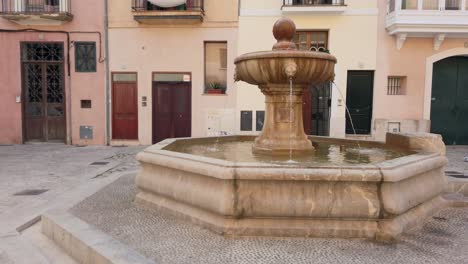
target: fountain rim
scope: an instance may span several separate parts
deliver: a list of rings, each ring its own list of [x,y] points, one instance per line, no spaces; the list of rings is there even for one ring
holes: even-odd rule
[[[336,57],[330,54],[326,53],[313,51],[293,50],[276,50],[272,51],[264,51],[252,52],[244,54],[239,56],[235,59],[234,63],[237,64],[244,61],[260,59],[314,59],[325,60],[337,63]]]
[[[271,180],[283,180],[287,179],[294,180],[317,181],[376,181],[393,182],[402,180],[408,178],[416,171],[422,173],[441,164],[445,165],[447,161],[445,157],[441,157],[439,153],[431,153],[415,151],[415,153],[405,156],[373,164],[320,165],[306,166],[290,166],[282,164],[270,164],[258,162],[240,162],[218,159],[210,157],[186,153],[178,152],[166,149],[166,147],[178,141],[193,140],[193,138],[171,138],[160,142],[147,148],[136,156],[140,162],[150,161],[159,165],[192,172],[204,173],[211,177],[221,179],[243,179],[248,180],[263,179],[267,176]],[[232,139],[251,138],[254,136],[224,136],[223,139]],[[310,139],[329,141],[328,137],[309,136]],[[341,142],[353,142],[356,140],[332,138]],[[202,138],[197,138],[194,140],[207,140],[216,139],[215,137],[206,137]],[[373,141],[368,143],[382,145],[387,145],[382,142]],[[206,168],[201,168],[200,163],[210,168],[207,173]],[[256,175],[259,171],[264,172],[263,176]],[[419,166],[422,161],[426,166]]]

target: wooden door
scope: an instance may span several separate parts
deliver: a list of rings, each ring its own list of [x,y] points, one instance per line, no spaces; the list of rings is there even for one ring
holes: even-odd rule
[[[168,138],[191,137],[191,83],[153,82],[153,143],[156,143]]]
[[[371,133],[371,126],[373,103],[373,87],[374,71],[349,71],[348,74],[347,89],[346,104],[349,110],[351,117],[351,119],[347,113],[346,118],[346,133],[350,135],[354,133],[351,123],[351,121],[353,122],[356,134],[360,134],[367,135]]]
[[[63,64],[50,62],[29,62],[23,64],[23,95],[24,107],[23,111],[24,127],[24,141],[55,141],[64,142],[66,137],[66,126],[65,103]]]
[[[442,135],[444,142],[449,145],[468,145],[468,74],[468,58],[464,57],[451,57],[435,63],[433,71],[433,80],[431,104],[431,132]]]
[[[136,140],[138,139],[138,107],[137,82],[118,82],[113,82],[112,89],[112,137],[113,139]]]

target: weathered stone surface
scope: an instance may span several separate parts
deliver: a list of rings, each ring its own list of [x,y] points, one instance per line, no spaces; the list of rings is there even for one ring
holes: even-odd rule
[[[417,149],[423,152],[372,165],[351,165],[344,167],[334,166],[305,168],[295,167],[275,166],[259,163],[248,163],[242,164],[164,150],[177,142],[172,140],[151,147],[137,156],[143,167],[136,180],[137,187],[142,191],[137,195],[137,202],[171,210],[220,233],[239,235],[346,237],[373,237],[379,239],[391,240],[443,206],[438,198],[445,188],[446,180],[443,172],[447,161],[441,153],[446,153],[441,149],[430,148],[434,153],[421,146],[438,146],[437,137],[425,136],[419,140],[415,135],[406,140],[404,135],[399,135],[399,142],[418,142]],[[226,138],[220,140],[236,140],[240,137]],[[414,144],[408,144],[411,150],[416,150]]]
[[[441,136],[437,134],[423,133],[387,133],[386,140],[387,144],[395,146],[399,146],[413,150],[418,152],[422,152],[437,153],[446,156],[446,148]]]

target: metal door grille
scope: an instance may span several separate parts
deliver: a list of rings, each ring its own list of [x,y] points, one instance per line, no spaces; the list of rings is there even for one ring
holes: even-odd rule
[[[314,86],[311,87],[312,91],[312,135],[325,136],[329,136],[330,125],[331,101],[331,91],[332,83],[327,84]]]

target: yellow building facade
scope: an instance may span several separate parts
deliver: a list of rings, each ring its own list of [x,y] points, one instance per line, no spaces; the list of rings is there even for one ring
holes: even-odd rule
[[[292,19],[296,24],[298,35],[295,39],[300,48],[324,51],[329,50],[338,60],[335,71],[336,75],[335,82],[327,93],[313,95],[312,106],[314,112],[308,117],[316,120],[312,122],[312,134],[327,135],[335,137],[343,137],[347,134],[351,134],[346,124],[346,110],[345,105],[348,86],[359,86],[361,73],[370,79],[366,82],[372,86],[367,89],[373,90],[373,76],[376,69],[377,53],[377,29],[378,13],[377,0],[367,0],[299,1],[293,0],[240,0],[240,7],[238,46],[238,54],[263,50],[270,50],[275,42],[272,33],[272,26],[279,17],[286,16]],[[242,134],[257,133],[255,123],[262,123],[255,117],[262,117],[257,112],[261,113],[264,109],[264,97],[257,88],[245,83],[237,83],[237,89],[236,116],[237,122],[242,123],[243,116],[247,113],[252,116],[253,122],[252,130],[239,128],[236,132]],[[319,131],[313,126],[329,126]],[[316,109],[316,105],[321,105],[321,109]],[[307,120],[308,109],[304,114]],[[319,100],[329,100],[323,103]],[[369,100],[373,100],[372,93]],[[367,124],[367,119],[362,122]]]

